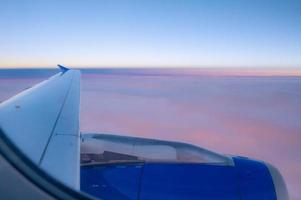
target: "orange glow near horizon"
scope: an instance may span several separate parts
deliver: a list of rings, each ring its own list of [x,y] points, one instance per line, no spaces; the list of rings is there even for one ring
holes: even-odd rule
[[[301,76],[301,68],[293,67],[286,67],[288,68],[280,67],[276,68],[262,67],[263,68],[257,67],[190,67],[178,66],[180,67],[158,66],[153,67],[145,66],[98,66],[100,67],[91,66],[67,65],[65,66],[75,69],[117,69],[144,70],[143,74],[144,73],[159,74],[163,73],[167,75],[194,75],[218,77],[219,76]],[[2,69],[51,69],[56,68],[56,64],[51,66],[43,65],[40,66],[36,65],[16,66],[0,67],[0,71]]]

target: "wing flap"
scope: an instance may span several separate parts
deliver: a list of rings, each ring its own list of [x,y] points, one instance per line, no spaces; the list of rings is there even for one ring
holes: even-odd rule
[[[47,151],[40,166],[49,172],[49,174],[55,177],[60,177],[60,180],[67,185],[72,186],[70,187],[79,189],[79,175],[80,171],[79,164],[79,156],[80,154],[78,146],[79,146],[79,137],[75,135],[56,135],[52,137],[52,138],[48,146]]]

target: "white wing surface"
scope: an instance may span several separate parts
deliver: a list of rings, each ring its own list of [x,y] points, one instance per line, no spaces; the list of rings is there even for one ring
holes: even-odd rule
[[[50,174],[62,182],[75,189],[79,189],[79,157],[80,153],[79,146],[79,115],[80,93],[80,72],[77,70],[69,70],[65,68],[61,68],[62,72],[57,74],[49,79],[31,88],[26,90],[10,99],[0,104],[0,127],[7,136],[19,149],[35,163]]]

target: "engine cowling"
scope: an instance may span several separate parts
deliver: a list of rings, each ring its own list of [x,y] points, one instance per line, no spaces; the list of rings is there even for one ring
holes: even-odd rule
[[[264,162],[237,156],[231,157],[218,154],[189,144],[174,142],[119,136],[101,135],[89,136],[87,135],[82,145],[81,188],[81,190],[95,196],[105,199],[138,199],[143,200],[156,199],[171,199],[175,200],[198,199],[204,199],[215,200],[220,199],[243,200],[285,200],[289,199],[284,180],[276,168],[271,165]]]

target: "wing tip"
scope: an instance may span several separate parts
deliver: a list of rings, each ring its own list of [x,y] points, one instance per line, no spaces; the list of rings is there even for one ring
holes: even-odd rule
[[[66,67],[59,64],[57,66],[59,67],[62,73],[64,73],[68,71],[69,69],[70,71],[70,69]]]

